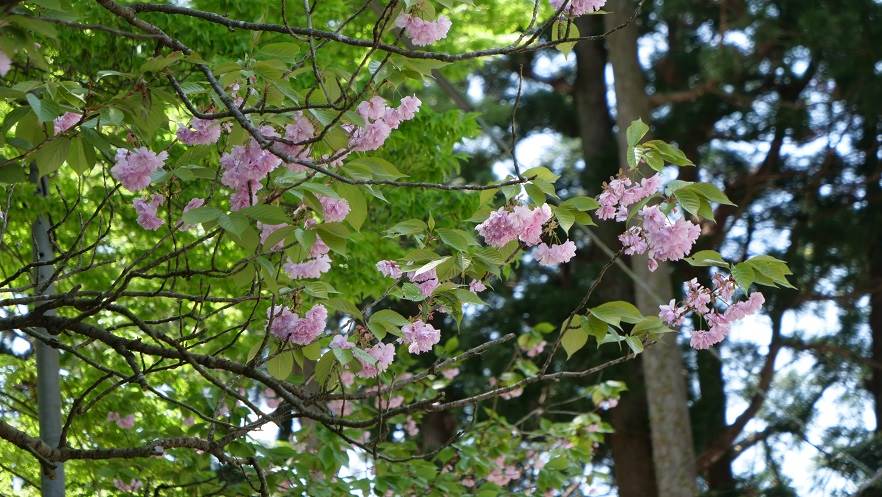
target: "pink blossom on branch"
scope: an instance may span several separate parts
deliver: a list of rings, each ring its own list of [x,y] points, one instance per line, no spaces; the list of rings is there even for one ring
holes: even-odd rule
[[[331,261],[330,257],[326,255],[322,255],[299,263],[294,263],[289,260],[282,268],[290,278],[295,280],[302,279],[313,279],[318,278],[323,274],[329,271],[331,266]]]
[[[570,0],[563,12],[571,16],[576,17],[600,10],[605,4],[607,0]],[[554,10],[560,9],[564,2],[564,0],[550,0],[550,4],[556,9]]]
[[[148,230],[155,230],[164,224],[164,221],[157,216],[157,209],[165,199],[164,195],[154,194],[150,200],[136,199],[132,203],[137,214],[137,221],[140,226]]]
[[[327,196],[319,196],[318,200],[322,205],[324,221],[330,223],[343,221],[348,215],[350,211],[350,207],[348,202],[346,199],[338,198],[334,198]]]
[[[377,262],[376,267],[379,272],[385,276],[397,279],[402,276],[402,271],[399,265],[395,261],[387,260],[384,260]]]
[[[551,266],[568,262],[575,256],[576,246],[572,240],[568,240],[562,244],[555,244],[549,245],[544,243],[540,245],[536,251],[535,256],[536,260],[542,265],[547,266]]]
[[[431,351],[432,347],[440,341],[440,331],[436,329],[430,324],[426,323],[421,320],[417,320],[402,327],[401,331],[403,335],[402,342],[408,345],[408,351],[414,354],[420,354],[426,352]]]
[[[328,314],[326,309],[323,305],[319,304],[314,306],[301,318],[284,306],[275,306],[268,309],[269,331],[281,339],[299,345],[309,345],[323,332],[326,326]]]
[[[486,285],[480,280],[472,280],[469,284],[469,290],[474,293],[478,293],[482,292],[487,289]]]
[[[437,275],[436,271],[434,268],[418,275],[414,273],[408,273],[408,276],[411,282],[415,283],[419,288],[422,295],[425,297],[429,297],[440,284]]]
[[[395,346],[392,344],[386,344],[381,342],[366,350],[367,353],[376,360],[375,365],[358,359],[361,363],[362,368],[358,375],[364,378],[372,378],[385,371],[393,361],[395,353]]]
[[[71,112],[66,112],[61,116],[55,118],[53,122],[53,133],[56,135],[63,133],[73,127],[82,118],[82,114]]]
[[[167,152],[163,151],[157,154],[144,147],[132,150],[118,149],[116,153],[115,164],[111,169],[111,175],[121,183],[127,189],[134,192],[144,189],[150,184],[152,174],[162,168],[168,156]]]
[[[289,225],[284,223],[280,224],[268,224],[258,223],[257,226],[260,231],[260,243],[264,245],[272,233],[280,229],[288,226]],[[272,252],[283,250],[284,246],[284,240],[280,240],[267,249]]]
[[[443,15],[438,17],[435,21],[429,21],[403,12],[396,20],[396,26],[403,29],[413,45],[418,46],[425,46],[445,38],[452,24],[449,18]]]
[[[205,120],[194,117],[189,126],[180,126],[175,134],[182,143],[189,145],[206,145],[216,143],[220,136],[222,130],[221,125],[217,120]]]

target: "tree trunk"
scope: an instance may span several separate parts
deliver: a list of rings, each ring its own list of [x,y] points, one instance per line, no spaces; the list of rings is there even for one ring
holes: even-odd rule
[[[599,194],[599,185],[618,171],[618,152],[614,136],[613,125],[606,99],[607,87],[604,74],[607,61],[606,51],[602,41],[585,41],[577,43],[574,49],[577,61],[577,74],[573,95],[580,128],[580,135],[585,167],[580,180],[589,194]],[[632,361],[623,365],[623,378],[629,389],[621,398],[619,403],[610,413],[610,422],[615,430],[609,437],[618,497],[654,497],[658,495],[652,459],[652,450],[643,375],[639,363]],[[633,296],[633,289],[629,278],[614,266],[596,292],[597,301],[618,300],[630,300]],[[581,33],[603,32],[601,16],[583,16],[576,21]],[[599,225],[594,233],[605,243],[611,246],[617,243],[617,228],[607,223]],[[589,249],[589,257],[601,264],[607,257],[601,250],[595,250],[592,243]]]
[[[697,495],[695,457],[687,405],[686,380],[680,352],[674,334],[669,334],[642,354],[642,361],[646,385],[656,481],[660,497],[680,497]],[[638,30],[633,24],[609,36],[607,42],[615,83],[620,161],[625,158],[626,142],[625,131],[631,121],[639,117],[648,122],[650,106],[645,90],[645,81],[638,61],[637,44]],[[636,290],[637,307],[645,314],[657,315],[659,304],[671,298],[673,294],[670,278],[670,268],[661,263],[657,271],[651,272],[647,269],[645,257],[632,257],[632,267],[639,279],[647,284],[651,293],[638,284]],[[608,3],[607,9],[613,13],[603,16],[608,30],[626,21],[636,8],[636,3],[629,0],[616,0]]]
[[[37,392],[40,439],[51,447],[58,447],[60,442],[61,426],[61,403],[59,369],[59,351],[40,341],[34,340],[37,368]],[[45,262],[53,259],[53,249],[50,237],[51,224],[47,214],[40,214],[32,224],[32,243],[35,262]],[[54,468],[44,467],[41,473],[41,491],[43,497],[63,497],[65,492],[65,479],[63,463],[57,463]],[[53,266],[46,264],[35,267],[34,274],[35,289],[38,294],[47,295],[54,293],[54,287],[50,282],[53,272]],[[48,196],[48,182],[46,177],[40,177],[35,165],[31,165],[31,180],[37,183],[38,195]],[[54,310],[49,310],[46,315],[54,315]]]

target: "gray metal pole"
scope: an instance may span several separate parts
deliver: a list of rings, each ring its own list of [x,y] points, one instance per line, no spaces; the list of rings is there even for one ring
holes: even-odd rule
[[[37,369],[37,389],[40,439],[54,448],[60,444],[61,426],[61,402],[59,368],[59,351],[37,340],[35,346]],[[54,253],[50,238],[50,222],[47,214],[39,214],[32,224],[32,242],[35,262],[43,262],[52,260]],[[65,493],[65,478],[63,464],[58,463],[53,471],[42,471],[41,476],[41,492],[43,497],[63,497]],[[52,284],[44,286],[52,277],[53,271],[52,265],[39,265],[34,272],[34,280],[37,292],[43,295],[49,295],[55,292]],[[40,177],[35,164],[31,164],[31,180],[37,184],[38,194],[44,197],[48,196],[48,182],[46,177]],[[49,310],[46,315],[54,315],[54,310]]]

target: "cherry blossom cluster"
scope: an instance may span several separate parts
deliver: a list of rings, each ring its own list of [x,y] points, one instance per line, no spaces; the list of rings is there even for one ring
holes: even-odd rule
[[[55,136],[63,133],[70,129],[82,119],[82,114],[71,112],[65,112],[64,114],[54,119],[53,124],[53,130]]]
[[[673,298],[667,305],[660,305],[659,317],[670,326],[681,326],[687,314],[693,312],[709,325],[707,330],[700,329],[693,332],[689,345],[696,349],[707,349],[721,342],[729,333],[732,324],[748,316],[759,312],[765,300],[761,292],[752,292],[745,301],[731,302],[737,284],[732,277],[716,273],[713,277],[713,289],[705,287],[694,278],[687,283],[687,295],[682,305],[678,306]],[[718,301],[727,307],[722,313],[718,311],[715,305]]]
[[[603,192],[597,197],[600,207],[597,211],[597,215],[600,219],[607,220],[625,221],[628,217],[631,206],[655,194],[661,186],[661,177],[658,173],[650,177],[642,179],[639,183],[632,182],[631,178],[625,177],[615,178],[604,184]]]
[[[396,26],[403,29],[405,33],[413,45],[418,46],[425,46],[433,43],[445,38],[452,24],[450,19],[443,15],[439,16],[435,21],[429,21],[407,13],[402,13],[396,20]]]
[[[290,260],[284,264],[283,269],[290,278],[295,280],[304,279],[314,279],[329,271],[331,266],[331,260],[329,254],[330,248],[318,237],[317,237],[309,252],[309,258],[301,262],[296,263]]]
[[[177,131],[176,135],[181,142],[188,145],[207,145],[216,143],[220,137],[222,129],[220,122],[216,120],[206,120],[195,118],[191,121],[188,127],[179,127]]]
[[[312,307],[302,318],[284,306],[272,306],[267,311],[269,331],[279,339],[299,345],[309,345],[325,330],[328,316],[327,310],[323,305],[319,304]]]
[[[606,4],[606,0],[570,0],[563,12],[570,16],[575,17],[581,16],[599,10]],[[551,5],[557,10],[561,8],[566,0],[549,0]]]
[[[135,422],[135,418],[133,414],[130,414],[126,416],[122,416],[118,413],[112,411],[108,413],[107,420],[115,423],[118,427],[123,429],[128,430],[134,427]]]
[[[547,203],[533,209],[519,205],[509,210],[505,206],[493,211],[487,219],[475,228],[489,246],[501,247],[514,240],[518,240],[529,247],[539,245],[535,255],[536,260],[543,265],[550,266],[567,262],[575,256],[575,245],[572,241],[568,240],[562,244],[552,244],[542,243],[543,226],[552,219],[552,212]]]
[[[680,260],[687,256],[700,235],[701,231],[700,227],[696,224],[683,218],[679,218],[672,222],[657,206],[644,206],[640,213],[642,220],[642,226],[633,226],[618,237],[623,246],[625,254],[630,255],[647,253],[649,258],[647,265],[651,272],[658,268],[658,261],[675,261]]]
[[[417,320],[402,327],[402,342],[408,345],[408,351],[413,354],[419,354],[431,351],[432,347],[440,341],[440,331],[430,324],[426,323],[421,320]]]
[[[122,184],[128,191],[136,192],[148,187],[150,183],[152,174],[163,167],[168,157],[168,153],[164,151],[157,154],[145,147],[140,147],[133,150],[117,149],[115,159],[115,164],[110,171],[112,176]]]
[[[379,96],[375,96],[370,99],[361,103],[357,107],[357,111],[365,122],[364,126],[345,125],[344,128],[350,133],[349,146],[352,151],[371,151],[379,149],[389,137],[392,131],[398,128],[402,122],[413,119],[421,105],[421,101],[415,96],[403,97],[398,108],[389,107],[384,99]]]

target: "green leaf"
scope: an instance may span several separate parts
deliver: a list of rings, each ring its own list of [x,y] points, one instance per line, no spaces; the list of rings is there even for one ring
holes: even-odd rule
[[[290,374],[293,368],[294,359],[291,351],[284,351],[271,358],[267,362],[267,369],[270,375],[275,378],[281,380],[285,380]]]
[[[321,352],[321,347],[319,341],[315,341],[310,344],[306,346],[304,346],[301,350],[303,354],[306,358],[314,361],[319,359]]]
[[[224,215],[223,211],[213,207],[207,206],[194,208],[182,214],[182,219],[184,223],[192,225],[205,223],[217,220],[219,218]]]
[[[372,314],[368,321],[368,327],[375,336],[381,341],[387,333],[391,333],[397,336],[401,336],[400,328],[409,322],[405,317],[395,311],[388,309],[383,309]]]
[[[450,259],[450,255],[442,258],[435,260],[425,264],[416,270],[413,275],[414,277],[428,272]]]
[[[551,30],[551,41],[556,43],[556,48],[561,51],[564,55],[568,55],[573,49],[576,43],[577,42],[559,42],[559,40],[578,38],[580,35],[578,28],[575,23],[569,21],[559,20],[554,23]]]
[[[63,162],[67,159],[70,140],[67,138],[57,138],[48,142],[36,151],[33,155],[33,157],[37,164],[40,176],[44,176],[57,170]]]
[[[166,55],[162,55],[154,57],[146,61],[140,68],[140,72],[144,73],[149,72],[158,72],[175,63],[183,57],[183,53],[178,51]]]
[[[626,336],[625,341],[633,353],[637,354],[641,353],[644,349],[643,342],[639,337],[635,336]]]
[[[578,197],[573,197],[562,202],[561,205],[579,211],[585,212],[595,210],[599,208],[599,204],[597,200],[591,197],[585,196],[576,196]]]
[[[690,188],[710,201],[728,205],[736,205],[718,188],[714,185],[709,183],[695,183],[688,188]]]
[[[567,354],[568,360],[574,354],[584,347],[587,342],[589,336],[585,329],[581,328],[572,328],[565,331],[561,339],[561,344]]]
[[[636,323],[631,332],[631,335],[640,336],[650,334],[659,334],[673,331],[657,316],[647,316],[637,323]]]
[[[561,205],[559,206],[551,206],[551,209],[562,229],[567,233],[575,221],[575,213],[567,207]]]
[[[638,118],[630,123],[626,131],[626,136],[628,147],[628,162],[631,167],[636,167],[636,157],[634,157],[634,148],[649,131],[649,126],[644,123],[642,119]]]
[[[676,191],[674,195],[683,209],[693,215],[698,216],[698,211],[701,205],[701,199],[695,192],[686,188],[683,188]]]
[[[359,231],[367,217],[368,210],[365,196],[361,193],[361,189],[355,186],[341,183],[336,185],[336,189],[342,198],[346,199],[350,207],[350,213],[345,220],[357,231]]]
[[[49,101],[39,99],[34,93],[27,93],[26,98],[34,113],[37,117],[41,124],[52,121],[59,115],[61,114],[60,109]]]
[[[262,223],[275,225],[280,224],[288,224],[291,220],[283,208],[277,205],[258,204],[238,210],[238,212],[253,219]]]
[[[714,266],[728,268],[729,264],[725,261],[719,252],[711,250],[702,250],[685,259],[690,265],[700,267]]]
[[[436,232],[444,243],[450,247],[462,252],[467,251],[470,246],[476,246],[479,244],[472,234],[463,230],[446,228],[440,228],[436,230]]]
[[[731,273],[739,287],[741,287],[746,293],[755,279],[755,273],[751,266],[745,262],[741,262],[732,267]]]
[[[300,52],[300,48],[296,43],[290,42],[282,42],[278,43],[271,43],[263,46],[259,49],[258,54],[263,57],[281,59],[284,61],[293,62],[296,55]]]
[[[88,145],[85,145],[82,136],[78,136],[72,139],[68,152],[67,161],[68,164],[76,173],[81,175],[91,169],[94,163],[87,158],[86,147],[92,148]]]
[[[7,162],[0,165],[0,183],[4,183],[8,184],[25,182],[28,180],[28,176],[25,170],[19,162]]]
[[[591,309],[591,314],[602,321],[619,328],[622,321],[633,324],[639,322],[643,317],[637,308],[632,304],[624,301],[614,301],[605,303]]]
[[[418,219],[412,219],[400,222],[389,228],[386,232],[389,236],[405,236],[425,232],[428,227],[425,222]]]
[[[228,215],[222,213],[217,219],[219,225],[226,231],[240,238],[250,226],[248,220],[243,216],[237,213],[232,213]]]

